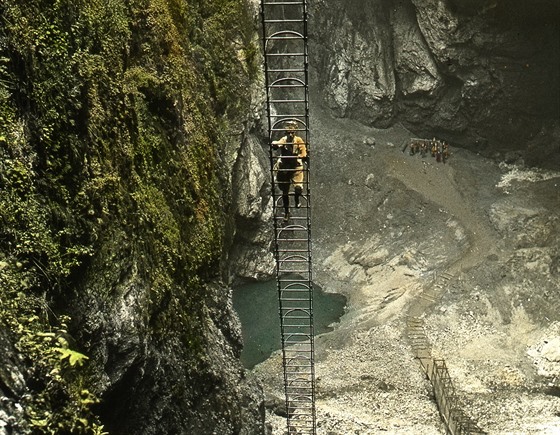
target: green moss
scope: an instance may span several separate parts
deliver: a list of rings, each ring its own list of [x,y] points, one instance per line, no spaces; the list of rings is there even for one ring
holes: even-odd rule
[[[0,6],[0,246],[0,320],[11,327],[29,364],[38,368],[36,376],[43,379],[27,423],[46,432],[68,418],[66,429],[91,434],[100,428],[89,412],[89,372],[73,362],[73,350],[58,351],[56,341],[41,339],[43,332],[58,338],[66,332],[67,322],[47,315],[43,311],[67,312],[67,304],[83,286],[90,262],[113,249],[109,237],[117,232],[127,234],[134,262],[140,266],[145,285],[151,289],[148,313],[156,338],[177,333],[196,359],[203,350],[200,341],[204,303],[204,281],[219,273],[230,192],[222,158],[230,131],[237,128],[248,109],[250,83],[256,73],[254,25],[245,1],[219,0],[208,1],[146,0],[92,2],[83,0],[5,0]],[[48,389],[55,369],[62,373],[56,388],[66,391],[61,401],[54,401],[55,391]],[[96,288],[100,298],[119,297],[109,288]]]

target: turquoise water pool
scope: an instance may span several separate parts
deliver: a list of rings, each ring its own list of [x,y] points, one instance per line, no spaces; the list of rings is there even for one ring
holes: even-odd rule
[[[267,359],[273,352],[281,348],[280,333],[280,324],[278,312],[278,301],[276,281],[268,281],[248,284],[234,288],[233,295],[233,305],[241,321],[244,346],[240,359],[246,368],[251,369],[257,364]],[[342,295],[334,293],[326,293],[318,286],[314,284],[313,291],[314,330],[316,335],[331,331],[330,325],[337,322],[344,313],[347,298]]]

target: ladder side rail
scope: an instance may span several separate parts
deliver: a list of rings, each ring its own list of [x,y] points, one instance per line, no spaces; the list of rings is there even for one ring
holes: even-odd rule
[[[308,146],[308,155],[305,166],[305,183],[308,205],[307,213],[308,243],[309,253],[308,274],[310,287],[311,287],[309,295],[310,299],[310,320],[309,318],[311,333],[310,345],[311,353],[311,372],[312,386],[311,390],[312,412],[312,419],[314,423],[316,419],[315,398],[315,365],[314,338],[313,293],[312,289],[313,285],[312,265],[311,228],[311,193],[309,188],[311,156],[313,151],[311,146],[312,140],[310,131],[309,114],[309,64],[308,41],[308,8],[307,1],[303,0],[303,12],[304,58],[304,81],[306,85],[304,90],[306,103],[305,108],[305,118],[306,132],[305,141]]]
[[[268,130],[267,145],[269,153],[271,186],[271,193],[273,200],[273,214],[276,215],[276,205],[278,198],[274,167],[278,157],[274,153],[272,147],[272,113],[269,77],[269,69],[267,51],[267,24],[266,17],[265,2],[261,0],[261,18],[263,49],[264,75],[266,94],[266,105]],[[276,235],[278,230],[278,222],[273,218],[274,231],[275,235],[274,239],[274,256],[277,265],[279,264],[279,260],[278,239]],[[276,267],[276,275],[278,298],[280,299],[281,284],[279,267]],[[281,333],[281,346],[283,354],[283,359],[285,359],[285,350],[284,334]],[[284,385],[288,384],[288,373],[284,369]],[[284,330],[283,318],[280,315],[280,330]]]

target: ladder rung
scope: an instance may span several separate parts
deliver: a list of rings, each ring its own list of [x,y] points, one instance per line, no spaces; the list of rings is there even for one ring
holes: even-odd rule
[[[295,36],[289,35],[291,36],[279,35],[273,35],[266,37],[267,42],[268,41],[273,40],[299,40],[304,41],[304,39],[303,35],[299,36]]]
[[[312,298],[311,295],[311,291],[306,291],[308,292],[298,292],[301,293],[305,295],[303,296],[309,296],[309,297],[302,298],[301,296],[300,298],[296,291],[292,294],[288,294],[287,297],[282,296],[280,300],[283,302],[287,302],[292,301],[300,303],[304,302],[308,302],[311,306],[311,302]],[[281,308],[285,310],[294,309],[300,309],[303,307],[297,307],[289,308],[284,306],[284,303]],[[281,291],[285,293],[290,291],[290,289],[284,289]]]
[[[294,427],[298,432],[294,433],[299,433],[303,435],[306,434],[315,434],[315,428],[313,425],[313,412],[302,414],[293,412],[293,417],[290,421],[290,426]],[[307,419],[302,418],[307,416]]]
[[[308,242],[309,239],[286,239],[280,238],[276,240],[279,242]]]
[[[301,395],[309,394],[308,391],[313,389],[313,387],[311,386],[301,386],[299,387],[290,385],[286,388],[294,390],[296,390],[292,392],[295,393],[301,392],[297,390],[303,390]],[[310,403],[308,402],[312,399],[310,398],[306,400],[302,400],[303,403]],[[290,393],[290,391],[287,392]]]
[[[278,273],[289,273],[306,274],[310,273],[310,271],[309,269],[301,270],[295,269],[279,268],[278,271]]]
[[[304,341],[290,340],[286,340],[286,343],[299,344],[305,344],[309,345],[311,344],[310,341]],[[308,353],[312,351],[310,349],[304,350],[300,349],[297,353],[301,352]],[[301,336],[304,336],[309,338],[309,334],[301,334]],[[293,333],[289,335],[295,335],[295,333]]]
[[[302,293],[309,294],[311,293],[311,289],[307,289],[295,290],[291,289],[287,288],[289,289],[282,289],[280,290],[284,292],[297,293]],[[282,297],[281,300],[284,301],[297,300],[299,301],[304,300],[300,298],[298,299],[294,297],[295,298],[290,298]],[[310,298],[305,299],[308,300],[310,300]]]
[[[278,280],[280,285],[284,284],[288,285],[296,283],[301,284],[301,285],[306,287],[304,291],[310,291],[311,287],[311,282],[312,284],[310,277],[306,278],[302,277],[295,279],[297,278],[280,277]],[[280,288],[283,290],[288,290],[288,289],[282,286]]]
[[[292,406],[288,406],[289,412],[292,417],[290,424],[294,429],[297,429],[297,432],[293,432],[291,433],[304,434],[315,434],[315,431],[311,432],[302,432],[308,430],[312,430],[313,418],[314,413],[312,408],[307,407],[303,407],[296,408]]]
[[[279,89],[288,88],[300,88],[304,89],[308,86],[304,84],[292,84],[288,85],[282,84],[273,84],[275,85],[270,85],[269,88]],[[283,129],[277,129],[277,131],[283,131]]]
[[[295,404],[292,406],[288,406],[289,413],[292,419],[289,425],[298,431],[289,433],[295,433],[303,435],[309,433],[315,434],[317,432],[301,432],[307,429],[312,431],[313,415],[313,408],[306,406],[299,406]]]
[[[305,414],[296,413],[294,412],[291,420],[290,421],[290,426],[295,428],[294,429],[300,432],[295,432],[303,435],[306,434],[315,434],[315,428],[313,425],[314,420],[313,417],[313,413],[312,411]],[[307,416],[307,419],[302,418]]]
[[[311,240],[308,238],[301,238],[302,233],[309,232],[307,228],[299,229],[295,227],[290,227],[286,226],[281,228],[277,231],[277,236],[279,236],[281,232],[282,233],[286,233],[288,231],[293,231],[298,233],[298,237],[276,237],[278,241],[287,241],[298,242],[296,241],[303,242],[307,242]],[[294,219],[294,217],[290,217],[290,219]]]
[[[311,290],[311,285],[309,285],[309,288],[303,289],[302,289],[280,288],[281,291],[287,293],[287,298],[292,297],[296,297],[298,293],[304,294],[307,295],[311,295],[312,289]],[[285,300],[289,300],[291,299],[286,299],[283,297],[280,299]],[[312,298],[310,297],[305,300],[309,300]],[[298,300],[302,300],[300,297]]]
[[[296,360],[297,358],[298,362],[301,358],[310,359],[309,355],[302,355],[298,353],[293,351],[290,347],[287,347],[286,351],[290,350],[292,357],[286,356],[286,367],[294,369],[299,368],[307,368],[311,369],[313,366],[309,360],[304,364],[297,365],[287,360],[291,360],[289,359]],[[303,372],[293,371],[289,373],[294,376],[306,376],[310,373]]]
[[[310,288],[303,289],[303,291],[310,291],[311,289],[311,282],[310,280],[306,280],[298,279],[300,280],[293,279],[295,280],[284,279],[280,278],[279,281],[280,284],[285,284],[300,283],[300,284],[308,286]],[[281,290],[288,290],[287,288],[281,287]]]
[[[285,344],[288,345],[307,344],[305,343],[307,342],[301,341],[285,341]]]
[[[295,261],[295,260],[284,259],[279,261],[283,264],[279,267],[278,271],[281,273],[305,273],[309,272],[309,268],[307,269],[297,269],[297,264],[295,263],[304,263],[309,264],[310,260]],[[287,267],[288,263],[292,265],[292,268]]]
[[[271,103],[277,103],[275,104],[282,103],[304,103],[307,101],[304,99],[294,99],[292,100],[270,100]]]
[[[297,293],[310,293],[312,289],[311,287],[312,283],[310,277],[292,278],[286,278],[278,277],[278,288],[280,291]],[[292,288],[288,287],[292,284],[300,284],[300,287]],[[300,273],[311,274],[311,270],[306,270],[304,271],[300,271]],[[287,270],[278,270],[279,274],[283,273],[287,273]],[[291,297],[289,293],[287,297]]]
[[[283,330],[284,336],[290,335],[290,334],[295,332],[296,331],[306,330],[308,334],[312,333],[312,328],[310,324],[306,324],[308,325],[283,325]],[[294,328],[294,332],[290,332],[290,328]],[[294,352],[298,353],[297,351]]]
[[[310,279],[304,280],[298,280],[288,281],[290,280],[280,278],[278,283],[280,287],[280,290],[285,291],[305,292],[308,293],[311,291],[311,281]],[[303,288],[294,289],[292,288],[288,288],[287,285],[294,284],[294,283],[299,284],[301,284]],[[286,285],[281,285],[284,284]]]
[[[300,263],[308,264],[312,262],[310,259],[298,261],[288,258],[279,258],[278,261],[280,263],[278,266],[278,271],[281,272],[288,273],[292,272],[295,273],[306,272],[310,269],[298,269],[299,266],[304,266]]]
[[[274,57],[279,57],[298,56],[304,56],[307,54],[304,52],[284,52],[280,53],[268,53],[264,54],[267,56]]]
[[[289,249],[291,250],[285,249],[279,249],[278,252],[281,253],[310,253],[310,250],[308,249]]]
[[[266,6],[285,5],[297,5],[302,6],[302,2],[301,0],[299,1],[292,1],[268,2],[264,2],[263,5]]]
[[[302,23],[306,21],[302,18],[298,19],[266,19],[265,18],[264,23]]]
[[[280,118],[307,118],[308,115],[306,114],[294,113],[288,113],[284,114],[280,113],[276,113],[275,117]],[[282,128],[277,128],[279,129],[272,129],[272,131],[282,131],[282,132],[286,129]]]
[[[293,283],[310,284],[311,282],[310,280],[302,277],[298,277],[298,278],[286,276],[283,276],[279,277],[279,282],[282,283]]]
[[[302,368],[311,369],[313,366],[309,359],[309,355],[303,355],[298,352],[294,352],[292,349],[291,354],[292,356],[287,355],[286,358],[285,364],[287,368],[294,369]],[[299,376],[300,380],[302,376],[308,376],[309,373],[302,371],[291,371],[290,374],[294,376]],[[290,348],[286,349],[290,351]],[[296,364],[299,362],[301,364]]]
[[[295,418],[295,416],[302,417],[310,415],[311,406],[310,406],[312,402],[312,398],[307,399],[302,399],[298,398],[293,398],[289,401],[293,404],[290,406],[288,406],[288,409],[293,410],[292,414]]]
[[[302,231],[305,232],[309,230],[305,227],[295,226],[290,228],[287,227],[277,228],[278,231],[284,231],[288,230],[302,232]]]
[[[310,369],[311,369],[311,365],[294,365],[286,364],[286,369],[298,369],[295,371],[288,371],[287,374],[290,375],[290,374],[295,375],[304,375],[309,376],[311,375],[311,371],[304,371],[300,370],[301,368]]]
[[[296,288],[291,288],[280,286],[280,290],[284,291],[303,292],[307,292],[305,293],[311,292],[311,280],[301,280],[303,279],[295,280],[286,280],[280,279],[280,284],[290,284],[297,283],[301,284],[302,287]]]
[[[282,72],[282,73],[301,72],[306,72],[307,69],[295,68],[285,68],[283,69],[269,69],[265,72],[270,73],[274,73],[278,72],[278,73]]]
[[[304,285],[308,288],[302,289],[294,289],[288,288],[285,286],[280,286],[279,290],[283,291],[284,292],[293,292],[298,293],[296,292],[307,293],[311,293],[311,280],[307,283],[303,283],[302,281],[281,281],[280,284],[290,283],[300,283],[303,287]]]

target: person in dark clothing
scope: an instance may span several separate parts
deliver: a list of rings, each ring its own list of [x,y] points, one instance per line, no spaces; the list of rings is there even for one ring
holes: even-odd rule
[[[279,187],[282,192],[282,196],[284,212],[284,221],[287,222],[290,216],[289,207],[289,192],[292,185],[294,186],[294,204],[296,208],[300,208],[300,197],[303,191],[303,182],[304,178],[303,169],[303,160],[307,155],[307,150],[304,140],[296,134],[298,129],[298,125],[296,121],[287,121],[285,125],[285,135],[280,140],[272,142],[272,148],[280,150],[280,156],[277,168],[276,179]]]

